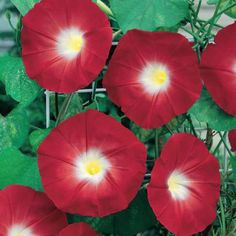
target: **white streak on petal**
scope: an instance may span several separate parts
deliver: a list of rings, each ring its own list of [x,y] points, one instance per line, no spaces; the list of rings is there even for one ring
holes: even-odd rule
[[[34,235],[29,228],[27,228],[24,226],[19,224],[15,224],[17,225],[14,225],[11,227],[10,228],[8,231],[8,232],[7,236],[34,236]]]

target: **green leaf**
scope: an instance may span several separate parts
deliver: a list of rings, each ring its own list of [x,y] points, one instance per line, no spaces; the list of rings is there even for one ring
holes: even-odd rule
[[[235,19],[236,17],[236,7],[234,4],[234,6],[230,8],[226,11],[223,13],[229,16],[230,17]],[[220,9],[221,10],[223,10],[227,8],[231,5],[235,3],[233,0],[224,0],[221,2]]]
[[[110,112],[110,108],[112,107],[112,103],[104,93],[98,93],[95,95],[95,99],[94,99],[96,103],[97,107],[98,110],[102,112],[106,113]]]
[[[10,0],[12,3],[18,10],[21,14],[22,15],[24,16],[29,10],[33,8],[34,5],[38,2],[40,1],[38,0]]]
[[[66,120],[68,118],[78,113],[83,110],[83,106],[82,104],[83,102],[79,95],[80,94],[74,94],[69,104],[66,114],[64,115],[62,120]],[[55,94],[51,94],[50,109],[55,118],[56,116],[57,118],[56,111],[56,101]],[[59,112],[61,108],[67,96],[68,95],[63,94],[61,95],[58,94],[58,106]]]
[[[220,6],[220,10],[222,10],[222,11],[227,8],[232,4],[235,3],[234,0],[221,0]],[[236,17],[236,6],[234,6],[232,7],[223,13],[229,16],[230,17],[235,19]],[[212,5],[216,5],[219,1],[220,0],[208,0],[207,3],[207,4]]]
[[[35,99],[35,101],[28,106],[26,107],[27,113],[28,116],[30,120],[30,124],[37,127],[44,127],[46,126],[45,111],[45,96],[43,93]]]
[[[37,85],[35,81],[29,79],[25,72],[24,65],[23,67],[22,59],[18,57],[5,56],[0,58],[1,66],[0,79],[5,85],[6,94],[9,95],[15,100],[19,102],[23,105],[26,106],[30,104],[38,95],[40,91],[40,87]]]
[[[12,184],[16,184],[28,186],[33,188],[36,190],[42,190],[42,187],[39,172],[38,170],[37,159],[36,157],[29,157],[24,155],[16,148],[11,147],[11,148],[4,149],[0,154],[0,189],[2,189],[7,186]]]
[[[18,147],[19,147],[24,143],[25,139],[28,135],[29,129],[29,120],[26,113],[24,109],[19,107],[20,108],[16,108],[11,112],[7,115],[6,120],[8,128],[8,133],[12,140],[14,145]]]
[[[147,197],[146,189],[141,189],[133,201],[126,210],[120,212],[106,217],[100,218],[73,216],[70,217],[70,222],[75,222],[84,221],[88,223],[95,229],[99,232],[117,235],[121,236],[125,236],[136,235],[136,234],[144,231],[152,226],[157,224],[156,218],[150,207],[148,202]]]
[[[121,122],[121,118],[118,111],[118,107],[115,106],[107,96],[106,94],[102,93],[99,93],[95,94],[95,97],[93,102],[85,107],[85,110],[94,109],[98,110],[99,111],[109,115],[115,119],[119,122]]]
[[[1,55],[0,58],[0,81],[4,83],[5,78],[7,77],[8,71],[6,68],[6,65],[10,64],[12,59],[12,57],[8,55]]]
[[[203,89],[200,99],[195,103],[189,111],[189,113],[193,115],[199,122],[204,122],[208,123],[209,127],[217,131],[227,131],[236,128],[236,116],[232,116],[224,112],[221,108],[217,106],[210,96],[206,89]]]
[[[207,3],[207,4],[212,5],[216,5],[217,4],[219,0],[208,0]]]
[[[178,129],[184,122],[186,120],[186,116],[184,115],[180,115],[175,117],[171,120],[171,121],[166,124],[167,125],[162,126],[160,133],[162,135],[167,134],[165,133],[170,133],[169,129],[170,130],[172,131]]]
[[[137,0],[131,0],[127,1],[123,0],[110,0],[111,8],[123,32],[125,32],[131,29],[138,28],[144,30],[153,31],[157,29],[155,28],[162,27],[171,27],[177,24],[187,16],[188,12],[188,1],[186,0],[141,0],[143,1]]]
[[[0,151],[7,147],[15,146],[16,147],[21,147],[23,143],[24,143],[29,131],[29,120],[27,115],[24,109],[20,107],[18,107],[13,110],[5,117],[4,118],[1,114],[0,117]]]
[[[33,151],[37,152],[38,147],[41,143],[46,137],[50,132],[51,130],[51,128],[47,128],[49,129],[41,129],[33,131],[30,135],[29,138],[30,143],[33,149]]]
[[[155,130],[153,129],[144,129],[140,127],[134,123],[132,122],[130,126],[130,127],[133,132],[141,142],[145,143],[151,139],[154,138],[155,134]]]

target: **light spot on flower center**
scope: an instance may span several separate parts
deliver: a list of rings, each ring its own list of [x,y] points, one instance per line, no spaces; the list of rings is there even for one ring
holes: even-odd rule
[[[151,78],[156,85],[160,85],[164,84],[168,77],[167,73],[164,69],[160,68],[159,69],[155,69],[153,72],[152,78]]]
[[[155,63],[150,63],[149,65],[148,63],[142,71],[139,78],[141,83],[143,84],[143,86],[147,93],[148,93],[151,95],[152,95],[157,92],[162,91],[167,89],[170,83],[170,75],[169,71],[166,66],[161,64]]]
[[[233,71],[236,75],[236,60],[233,66]]]
[[[59,54],[60,55],[66,59],[70,60],[76,58],[77,56],[81,51],[83,47],[85,42],[84,43],[83,33],[79,30],[75,28],[70,28],[72,29],[67,29],[62,31],[57,38],[57,50]]]
[[[76,176],[78,179],[88,181],[92,183],[96,184],[102,181],[107,173],[107,171],[111,168],[111,164],[107,157],[104,156],[99,150],[95,149],[91,149],[81,155],[79,155],[76,159],[75,166],[76,164]]]
[[[12,236],[24,236],[24,234],[20,232],[21,233],[16,233]]]
[[[189,191],[188,187],[190,183],[189,179],[183,174],[177,171],[174,171],[169,177],[167,181],[168,189],[171,194],[172,198],[176,200],[183,200],[187,198],[189,193]]]
[[[68,50],[74,51],[76,52],[80,52],[81,49],[83,44],[83,39],[81,35],[77,35],[73,36],[70,36],[72,37],[68,39]]]
[[[25,226],[21,225],[13,225],[8,231],[8,232],[7,236],[32,236],[33,234],[29,228],[25,228]]]
[[[95,175],[99,173],[100,171],[101,173],[102,167],[100,160],[93,160],[95,161],[91,161],[85,164],[85,168],[88,173],[88,174],[93,175]]]

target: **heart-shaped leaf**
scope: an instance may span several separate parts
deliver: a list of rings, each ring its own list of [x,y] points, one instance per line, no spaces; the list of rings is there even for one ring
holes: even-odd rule
[[[122,0],[110,0],[111,7],[114,14],[123,32],[136,28],[144,30],[153,31],[159,27],[171,27],[177,24],[187,16],[188,12],[188,0],[167,0],[169,1],[163,0],[130,0],[126,1]]]
[[[39,0],[9,0],[11,1],[14,6],[15,4],[15,6],[21,14],[22,15],[24,16],[38,1],[39,3]]]
[[[1,115],[0,116],[0,151],[7,147],[15,146],[16,147],[20,147],[24,143],[29,131],[29,120],[24,108],[18,107],[17,107],[13,110],[5,117]]]
[[[1,69],[0,72],[0,79],[5,85],[6,94],[9,95],[15,100],[19,102],[23,105],[26,106],[30,104],[38,95],[41,89],[40,88],[36,83],[35,81],[29,79],[25,72],[24,65],[23,67],[22,59],[18,57],[5,56],[0,58]]]
[[[9,185],[16,184],[28,186],[33,188],[36,190],[42,190],[42,187],[39,172],[38,170],[37,159],[36,157],[29,157],[25,155],[22,154],[17,148],[11,147],[12,148],[7,148],[0,152],[0,189],[2,189]]]
[[[236,116],[232,116],[224,112],[221,108],[217,106],[210,96],[206,89],[203,89],[200,99],[195,103],[189,111],[189,113],[193,115],[200,122],[204,122],[208,123],[209,127],[217,131],[227,131],[236,128]]]

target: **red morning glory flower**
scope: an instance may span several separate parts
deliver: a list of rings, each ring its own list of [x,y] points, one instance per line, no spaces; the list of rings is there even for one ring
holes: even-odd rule
[[[200,95],[201,89],[201,83],[197,60],[196,56],[187,39],[177,33],[165,32],[147,32],[139,30],[131,30],[121,39],[117,48],[110,62],[107,73],[104,80],[104,87],[106,87],[109,96],[114,103],[121,107],[122,111],[132,120],[140,126],[144,128],[156,128],[162,126],[176,116],[186,112],[197,99]]]
[[[42,236],[57,235],[63,228],[67,226],[67,222],[66,215],[57,209],[51,201],[47,197],[44,193],[38,192],[28,187],[16,185],[12,185],[0,191],[0,236]]]
[[[177,236],[188,236],[204,230],[204,229],[216,219],[216,207],[219,196],[220,188],[220,180],[219,165],[217,160],[207,149],[204,143],[195,137],[189,134],[174,134],[167,142],[162,150],[161,157],[157,159],[151,176],[151,180],[148,189],[148,198],[151,206],[157,218],[166,228]]]
[[[236,23],[230,25],[219,31],[215,38],[215,44],[209,44],[206,49],[203,53],[201,59],[201,74],[204,81],[206,87],[215,102],[226,112],[232,115],[236,115],[236,107],[234,101],[236,101],[236,47],[234,46],[236,41]]]
[[[81,223],[75,223],[68,226],[60,232],[58,236],[98,236],[98,235],[94,229],[93,229],[87,224],[83,222],[79,222]]]
[[[231,146],[231,151],[235,152],[236,150],[236,129],[232,129],[234,130],[229,131],[228,136],[229,141]]]
[[[22,56],[26,71],[30,78],[35,80],[44,88],[57,92],[70,93],[88,85],[95,79],[105,64],[108,55],[112,40],[112,31],[108,20],[104,13],[90,0],[43,0],[36,4],[33,9],[26,14],[23,19],[22,42]]]
[[[95,110],[91,110],[72,117],[65,121],[55,128],[43,142],[38,149],[39,161],[39,168],[43,184],[45,191],[59,209],[72,213],[89,216],[104,216],[125,209],[137,193],[143,179],[146,169],[145,163],[146,159],[146,150],[144,145],[136,138],[134,134],[114,119]]]

